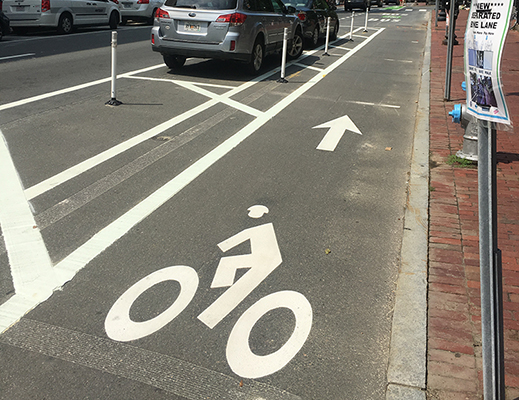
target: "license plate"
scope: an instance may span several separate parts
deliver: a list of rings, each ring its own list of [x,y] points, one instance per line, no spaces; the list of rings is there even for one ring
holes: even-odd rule
[[[128,2],[124,2],[122,3],[124,8],[130,8],[132,5],[133,4]]]
[[[201,30],[201,24],[191,23],[186,22],[184,25],[184,30],[190,32],[200,32]]]
[[[16,6],[15,9],[15,11],[20,12],[24,12],[26,8],[25,6]]]

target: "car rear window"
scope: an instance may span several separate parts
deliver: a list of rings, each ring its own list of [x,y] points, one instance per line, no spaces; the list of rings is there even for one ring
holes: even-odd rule
[[[165,3],[166,6],[175,7],[195,9],[216,10],[235,9],[237,4],[237,0],[166,0]]]

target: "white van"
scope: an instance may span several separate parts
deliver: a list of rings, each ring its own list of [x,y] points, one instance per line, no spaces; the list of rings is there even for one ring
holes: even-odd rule
[[[96,25],[109,25],[111,29],[116,29],[121,20],[121,15],[118,0],[3,0],[3,11],[10,20],[10,24],[14,33],[23,33],[32,27],[52,27],[57,28],[58,33],[63,34],[71,33],[75,26]]]

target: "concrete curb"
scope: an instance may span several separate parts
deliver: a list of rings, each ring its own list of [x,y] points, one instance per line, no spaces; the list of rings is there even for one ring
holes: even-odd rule
[[[431,23],[429,18],[422,70],[421,84],[418,103],[412,157],[401,252],[401,264],[397,284],[394,309],[387,381],[386,400],[406,399],[426,400],[426,394],[427,304],[428,222],[429,186],[429,109],[431,42]]]

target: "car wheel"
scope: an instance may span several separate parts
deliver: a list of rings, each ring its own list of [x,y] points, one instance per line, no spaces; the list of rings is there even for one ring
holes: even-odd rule
[[[122,18],[122,19],[120,23],[121,26],[123,26],[127,25],[128,19],[129,18],[123,17]]]
[[[254,75],[258,74],[262,66],[264,58],[264,51],[263,42],[259,36],[254,43],[251,55],[250,60],[247,65],[249,72]]]
[[[73,30],[73,24],[72,17],[69,13],[65,13],[60,16],[57,29],[59,34],[70,34]]]
[[[337,20],[335,24],[332,32],[330,36],[330,39],[334,41],[335,40],[337,40],[339,28],[339,21]]]
[[[172,70],[176,70],[182,68],[184,65],[186,61],[186,57],[182,56],[167,55],[163,55],[163,59],[165,64]]]
[[[300,57],[303,51],[303,38],[300,30],[298,29],[295,33],[288,51],[288,57],[291,59],[296,59]]]
[[[319,39],[319,27],[320,26],[316,25],[312,33],[312,35],[309,41],[310,46],[312,46],[312,48],[317,46]]]
[[[378,2],[377,5],[380,9],[381,6],[382,8],[383,6],[384,5],[382,0]]]
[[[110,15],[109,21],[109,25],[111,30],[116,30],[118,26],[119,20],[119,15],[117,12],[113,11]]]

